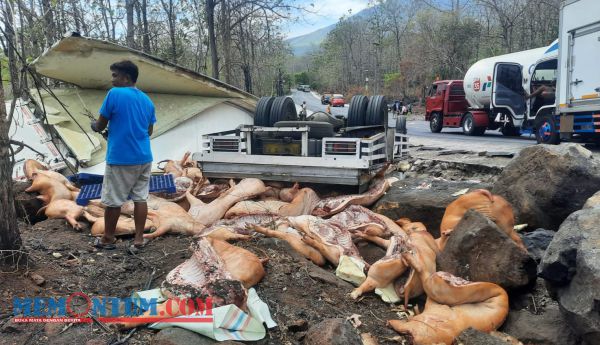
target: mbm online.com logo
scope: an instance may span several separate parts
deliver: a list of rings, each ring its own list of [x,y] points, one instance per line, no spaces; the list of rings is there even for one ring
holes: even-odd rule
[[[13,308],[14,322],[51,322],[90,323],[94,319],[107,323],[124,323],[131,322],[142,323],[165,322],[213,322],[212,299],[188,298],[179,299],[173,298],[160,302],[155,298],[129,298],[107,297],[91,297],[84,293],[78,292],[65,297],[13,297]]]

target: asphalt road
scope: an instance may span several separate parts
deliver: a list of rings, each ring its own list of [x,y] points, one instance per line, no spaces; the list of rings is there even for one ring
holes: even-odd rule
[[[327,105],[323,105],[320,100],[320,96],[317,96],[311,92],[304,92],[293,89],[291,97],[297,105],[301,105],[303,101],[306,101],[308,112],[314,112],[321,111],[325,112]],[[332,115],[340,115],[347,116],[348,104],[344,107],[331,107]]]
[[[407,121],[407,128],[410,142],[414,145],[419,145],[439,147],[450,149],[477,151],[506,151],[515,152],[525,147],[536,144],[535,136],[523,135],[519,137],[505,137],[498,131],[488,131],[482,136],[467,136],[462,133],[462,129],[458,128],[444,128],[441,133],[432,133],[429,128],[429,122],[421,120]]]

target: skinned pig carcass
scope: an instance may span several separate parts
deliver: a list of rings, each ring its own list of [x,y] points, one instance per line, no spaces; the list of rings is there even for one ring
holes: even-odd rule
[[[339,277],[356,285],[360,285],[366,278],[365,273],[369,265],[365,262],[352,240],[352,237],[349,231],[333,223],[314,216],[304,215],[303,216],[291,217],[287,218],[289,224],[303,234],[302,241],[316,249],[330,262],[336,267],[336,273]]]
[[[213,308],[232,304],[246,311],[247,294],[246,289],[257,283],[265,275],[261,260],[250,252],[218,240],[213,240],[206,238],[199,238],[191,244],[192,257],[170,271],[162,285],[162,292],[169,300],[158,305],[156,309],[156,315],[152,315],[149,311],[129,322],[122,322],[116,325],[121,329],[127,329],[168,318],[191,314],[195,310],[186,305],[182,309],[179,303],[173,303],[172,300],[183,299],[197,299],[204,302],[209,298]]]
[[[225,214],[225,218],[229,218],[246,215],[268,214],[282,216],[293,216],[306,215],[310,214],[320,199],[312,189],[308,188],[303,188],[297,192],[293,200],[289,203],[277,200],[257,201],[241,201],[230,208]]]
[[[284,188],[280,189],[279,195],[279,199],[282,201],[287,202],[292,202],[292,201],[296,195],[300,190],[299,185],[298,183],[295,183],[292,187],[288,188]]]
[[[195,219],[178,204],[170,202],[163,202],[154,210],[148,210],[148,217],[154,225],[156,231],[144,235],[145,238],[155,238],[163,235],[167,233],[176,233],[191,236],[199,234],[206,226]]]
[[[498,225],[498,227],[508,235],[518,246],[527,251],[520,237],[514,230],[514,216],[512,206],[502,197],[497,195],[493,195],[487,190],[479,189],[463,195],[447,206],[440,227],[441,236],[437,241],[441,251],[444,248],[451,233],[467,211],[471,209],[479,212]]]
[[[404,298],[405,306],[409,299],[419,296],[423,293],[420,277],[406,264],[402,254],[408,251],[417,251],[424,262],[434,265],[439,250],[435,241],[422,223],[406,222],[402,228],[406,235],[395,235],[389,240],[363,234],[358,235],[382,247],[387,248],[386,255],[371,266],[368,272],[366,281],[351,293],[351,297],[357,298],[366,292],[374,290],[387,302],[397,302]]]
[[[494,283],[480,282],[471,282],[444,272],[435,272],[435,262],[430,262],[420,254],[411,251],[403,253],[403,258],[419,276],[424,290],[427,295],[427,301],[423,313],[406,320],[394,320],[388,321],[388,325],[401,334],[409,336],[415,345],[436,344],[452,344],[454,340],[461,332],[470,327],[488,333],[495,330],[502,325],[508,313],[508,296],[504,289]]]
[[[253,226],[255,225],[268,226],[278,223],[280,218],[276,216],[268,215],[250,215],[248,216],[244,216],[219,220],[203,230],[196,236],[207,236],[213,238],[229,241],[230,240],[249,240],[254,231]]]
[[[352,233],[359,232],[372,236],[375,236],[383,238],[388,238],[396,232],[402,233],[401,229],[397,226],[390,228],[387,224],[391,223],[384,220],[385,216],[380,215],[364,207],[356,205],[351,205],[343,211],[331,217],[330,220],[339,224]]]
[[[378,199],[382,197],[385,193],[398,179],[393,177],[389,178],[379,177],[373,180],[368,191],[362,194],[346,195],[322,199],[316,206],[312,213],[312,215],[323,217],[330,216],[340,212],[350,205],[358,205],[368,207],[375,203]]]
[[[237,184],[219,196],[218,198],[207,204],[196,198],[191,193],[187,193],[186,196],[190,204],[190,208],[188,212],[196,221],[206,226],[210,225],[221,219],[232,206],[241,201],[249,199],[259,195],[266,191],[266,187],[261,180],[254,178],[247,178],[242,180]]]
[[[282,222],[276,226],[276,229],[272,229],[256,224],[251,225],[254,231],[268,237],[280,239],[287,242],[294,250],[317,265],[321,266],[325,265],[326,261],[325,257],[316,249],[311,246],[304,241],[303,242],[303,237],[295,228],[290,228],[288,222]]]

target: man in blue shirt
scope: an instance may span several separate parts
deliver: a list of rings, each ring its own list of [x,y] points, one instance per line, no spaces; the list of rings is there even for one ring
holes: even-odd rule
[[[105,216],[105,230],[103,238],[97,238],[94,244],[97,248],[106,249],[114,249],[116,240],[114,235],[122,206],[130,196],[134,204],[134,219],[136,231],[134,241],[128,250],[135,252],[144,246],[143,233],[147,215],[147,205],[146,200],[148,196],[151,166],[153,158],[150,143],[150,137],[153,131],[153,126],[156,121],[154,105],[147,95],[135,87],[139,73],[136,65],[129,60],[113,63],[110,67],[112,74],[112,83],[114,87],[110,89],[101,107],[99,119],[91,124],[92,131],[101,132],[108,126],[106,166],[102,190],[102,202],[106,205]]]

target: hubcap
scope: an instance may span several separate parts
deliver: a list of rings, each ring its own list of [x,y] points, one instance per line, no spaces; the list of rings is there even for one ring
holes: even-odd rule
[[[439,118],[437,115],[433,117],[431,121],[431,127],[435,129],[437,129],[439,124]]]
[[[468,132],[471,130],[472,126],[472,122],[473,122],[471,118],[466,118],[464,122],[464,130]]]
[[[538,131],[539,135],[543,142],[544,142],[548,141],[551,137],[552,133],[552,129],[551,125],[548,121],[544,121],[544,123],[539,127]]]

